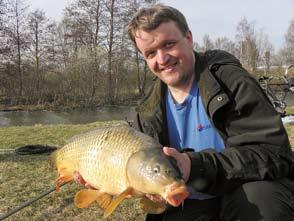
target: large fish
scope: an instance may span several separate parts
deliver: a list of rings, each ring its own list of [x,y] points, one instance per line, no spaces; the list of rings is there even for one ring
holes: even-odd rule
[[[173,206],[179,206],[189,194],[185,184],[178,169],[172,159],[168,157],[163,153],[161,145],[152,138],[126,125],[121,125],[117,126],[111,126],[99,129],[80,135],[73,137],[66,145],[54,152],[53,156],[53,160],[58,172],[58,177],[56,181],[57,190],[64,183],[73,180],[74,173],[78,171],[86,182],[90,183],[95,189],[84,189],[79,191],[75,196],[75,203],[77,207],[82,208],[86,207],[93,202],[97,202],[104,211],[104,217],[109,216],[113,211],[125,198],[132,197],[142,197],[141,202],[141,208],[150,213],[160,213],[164,211],[166,206],[166,202],[154,202],[145,197],[146,194],[156,194],[161,196],[165,201]]]

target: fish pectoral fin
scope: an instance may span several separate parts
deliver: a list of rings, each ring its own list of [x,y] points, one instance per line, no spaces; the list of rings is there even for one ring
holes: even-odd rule
[[[103,218],[107,218],[116,208],[127,196],[132,195],[133,195],[134,191],[133,188],[130,187],[128,188],[112,200],[111,202],[104,212],[104,214]]]
[[[111,195],[106,193],[100,192],[100,194],[96,199],[97,202],[100,207],[104,210],[106,210],[108,206],[109,206],[112,201],[112,197]]]
[[[87,207],[96,200],[100,197],[101,193],[101,191],[92,189],[83,189],[76,193],[74,200],[76,207],[81,208],[85,208]]]
[[[163,213],[166,209],[166,203],[164,201],[160,202],[155,202],[151,200],[146,197],[142,197],[142,199],[140,201],[140,205],[141,209],[147,212],[147,213],[154,214],[158,214]]]
[[[70,181],[73,180],[73,174],[68,171],[64,168],[58,171],[58,177],[55,182],[56,186],[56,191],[58,192],[60,191],[60,187],[65,183]]]

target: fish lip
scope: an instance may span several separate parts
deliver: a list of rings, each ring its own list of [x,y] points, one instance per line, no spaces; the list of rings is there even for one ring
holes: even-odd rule
[[[166,201],[171,205],[175,207],[176,207],[182,204],[185,199],[189,196],[189,192],[187,186],[183,183],[179,183],[181,184],[172,184],[172,185],[168,187],[166,195]]]

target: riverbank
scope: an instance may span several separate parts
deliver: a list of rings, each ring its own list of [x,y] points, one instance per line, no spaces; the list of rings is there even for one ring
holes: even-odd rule
[[[23,111],[5,111],[7,112],[0,111],[0,127],[24,126],[43,125],[71,124],[86,124],[98,121],[127,120],[125,119],[132,120],[135,114],[135,107],[131,106],[111,106],[103,106],[95,108],[84,108],[62,111],[49,111],[45,110]]]
[[[75,104],[65,105],[57,105],[52,103],[40,104],[4,104],[4,103],[0,101],[0,111],[8,112],[15,111],[45,111],[43,110],[50,111],[66,111],[78,109],[95,109],[100,107],[111,106],[137,106],[137,105],[142,98],[142,97],[138,96],[136,97],[135,97],[118,101],[112,104],[102,103],[96,104],[90,105],[92,104],[86,105]]]

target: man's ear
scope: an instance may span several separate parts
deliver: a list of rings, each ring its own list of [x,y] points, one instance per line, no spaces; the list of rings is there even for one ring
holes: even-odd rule
[[[187,31],[186,36],[185,36],[188,41],[192,44],[193,44],[193,38],[192,33],[189,29],[189,31]]]

